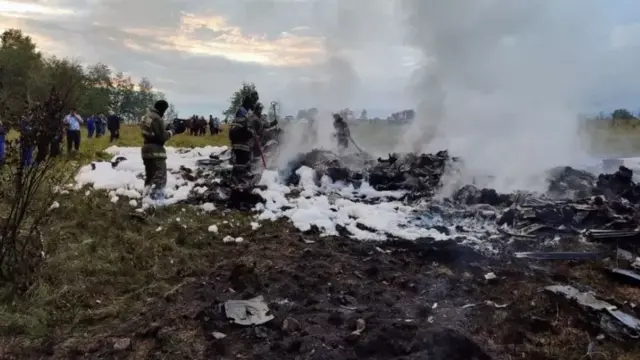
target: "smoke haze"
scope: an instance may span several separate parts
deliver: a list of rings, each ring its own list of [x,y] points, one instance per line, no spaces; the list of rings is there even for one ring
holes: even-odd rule
[[[585,159],[577,129],[579,108],[595,72],[601,50],[595,46],[606,33],[598,24],[603,2],[566,0],[540,1],[477,0],[404,0],[399,3],[406,17],[407,39],[411,45],[422,50],[423,60],[411,86],[417,106],[417,118],[398,146],[403,150],[434,151],[445,149],[465,160],[464,181],[479,180],[485,174],[494,178],[480,185],[493,187],[503,191],[518,189],[540,190],[544,183],[543,171],[557,165],[573,164]]]

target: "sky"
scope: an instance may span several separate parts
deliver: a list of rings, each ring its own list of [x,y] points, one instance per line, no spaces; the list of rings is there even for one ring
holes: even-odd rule
[[[560,85],[554,96],[565,99],[582,112],[608,111],[619,106],[640,111],[640,2],[628,0],[553,0],[507,2],[500,0],[451,0],[447,2],[428,0],[417,3],[413,0],[89,0],[0,0],[0,28],[22,28],[45,53],[75,58],[87,64],[101,62],[136,79],[145,76],[174,103],[181,114],[218,114],[227,107],[227,100],[243,81],[255,82],[264,101],[279,100],[286,114],[295,115],[297,109],[312,107],[367,109],[370,115],[384,117],[393,111],[414,107],[426,97],[434,98],[433,89],[423,86],[430,78],[430,60],[447,59],[448,67],[437,66],[447,83],[490,92],[496,87],[508,88],[505,78],[534,82],[532,87],[538,89],[542,84],[534,80],[548,76],[572,82],[572,86]],[[563,63],[548,74],[533,71],[551,68],[539,66],[538,61]],[[441,45],[455,42],[459,45],[453,53]],[[459,42],[458,36],[473,38],[473,42]],[[430,34],[443,35],[427,44]],[[534,92],[530,91],[528,101],[536,101]],[[430,26],[415,26],[423,22]]]

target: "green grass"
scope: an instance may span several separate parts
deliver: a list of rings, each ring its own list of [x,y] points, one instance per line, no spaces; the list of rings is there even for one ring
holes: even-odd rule
[[[210,264],[223,245],[221,238],[227,235],[240,236],[247,229],[250,218],[240,213],[233,217],[233,227],[227,222],[231,218],[220,213],[203,214],[188,206],[176,206],[160,209],[152,216],[142,218],[133,212],[125,200],[115,204],[109,202],[104,194],[96,192],[87,197],[84,190],[59,197],[60,208],[56,209],[51,226],[45,235],[45,248],[46,258],[27,294],[0,304],[0,331],[2,335],[24,335],[26,339],[36,339],[55,332],[70,335],[80,334],[94,326],[104,326],[130,318],[150,299],[159,298],[187,278],[207,274]],[[218,234],[208,233],[207,227],[216,223],[220,230]]]
[[[249,215],[238,213],[231,216],[217,212],[204,214],[188,206],[177,205],[159,209],[153,215],[141,217],[124,199],[115,204],[109,202],[104,192],[83,189],[58,196],[60,207],[52,211],[52,219],[43,231],[46,256],[27,291],[16,296],[10,293],[10,287],[0,287],[0,350],[10,335],[19,336],[26,342],[55,334],[65,336],[83,332],[94,326],[103,326],[126,319],[137,312],[151,299],[161,296],[186,278],[205,274],[222,243],[222,237],[227,235],[240,236],[248,228]],[[110,145],[108,137],[90,139],[82,138],[81,150],[72,163],[76,166],[102,156],[109,145],[128,146],[140,146],[142,142],[138,126],[123,126],[120,139]],[[208,135],[199,137],[183,134],[175,136],[165,145],[179,147],[219,146],[228,144],[228,135],[224,132],[215,136]],[[208,233],[207,228],[213,224],[219,225],[219,234]],[[231,220],[237,226],[222,223]]]
[[[9,288],[0,286],[0,349],[16,335],[23,344],[52,336],[61,339],[90,331],[97,327],[106,328],[131,317],[151,301],[155,301],[187,279],[208,273],[210,264],[225,253],[222,238],[227,235],[248,236],[252,232],[248,226],[252,216],[245,213],[201,213],[192,207],[179,205],[159,209],[153,214],[141,218],[124,199],[115,204],[109,202],[104,192],[91,190],[90,196],[84,195],[88,188],[59,196],[60,207],[52,211],[52,219],[44,233],[45,259],[26,292],[16,296],[8,293]],[[610,148],[623,139],[640,150],[640,130],[594,130],[591,135]],[[168,142],[166,146],[185,147],[216,146],[229,144],[226,131],[216,136],[196,137],[184,134],[176,136]],[[84,163],[103,155],[109,145],[108,138],[88,139],[84,135],[75,163]],[[120,139],[115,146],[140,146],[142,140],[137,126],[123,126]],[[213,224],[219,225],[219,234],[208,233],[207,228]],[[366,132],[385,134],[384,130],[367,128]],[[353,131],[367,137],[363,128]]]
[[[108,134],[102,137],[89,139],[86,135],[86,130],[83,128],[81,142],[80,153],[82,157],[91,157],[112,145],[123,146],[142,146],[142,138],[139,127],[135,125],[125,125],[121,127],[120,135],[120,139],[113,143],[109,143],[109,138]],[[216,135],[192,136],[185,133],[174,136],[166,143],[166,146],[177,147],[196,147],[229,145],[227,128],[223,126],[223,132]],[[8,135],[9,140],[17,138],[18,134],[16,131],[11,131]],[[63,140],[63,151],[66,145]]]

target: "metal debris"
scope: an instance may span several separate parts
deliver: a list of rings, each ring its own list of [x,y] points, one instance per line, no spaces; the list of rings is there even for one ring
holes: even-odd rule
[[[628,230],[616,230],[596,229],[592,229],[587,231],[585,235],[591,239],[595,240],[614,239],[634,237],[640,235],[640,231],[632,230],[634,231]]]
[[[273,319],[275,317],[269,314],[269,309],[262,295],[249,300],[229,300],[224,303],[225,312],[227,317],[233,320],[236,324],[248,326],[251,325],[258,325],[263,324]]]
[[[601,316],[599,326],[611,335],[617,337],[621,334],[634,338],[640,337],[640,320],[635,317],[617,309],[615,305],[596,298],[594,294],[587,292],[582,292],[572,286],[564,285],[553,285],[545,288],[545,290],[558,295],[562,295],[567,299],[575,301],[584,309],[593,311],[602,314],[607,314],[617,321],[618,324],[624,325],[625,329],[618,329],[615,324],[608,320],[605,316]]]
[[[602,260],[610,256],[612,254],[609,252],[520,252],[513,255],[517,258],[522,258],[540,260],[571,260],[575,261],[596,260]]]
[[[612,268],[614,269],[609,269],[610,273],[620,279],[632,284],[639,285],[640,285],[640,274],[637,273],[633,271],[619,268]]]
[[[496,280],[497,278],[497,276],[492,272],[486,274],[485,273],[484,278],[488,281]]]
[[[574,300],[580,305],[584,307],[588,307],[594,310],[600,311],[605,310],[609,308],[615,309],[615,306],[607,302],[597,299],[592,293],[582,292],[575,288],[571,286],[565,285],[553,285],[545,288],[548,291],[558,295],[564,295],[567,299]]]

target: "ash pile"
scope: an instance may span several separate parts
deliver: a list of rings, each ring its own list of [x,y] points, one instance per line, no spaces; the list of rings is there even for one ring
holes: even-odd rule
[[[640,185],[633,182],[633,171],[621,165],[615,173],[595,175],[568,167],[555,169],[550,172],[548,192],[543,196],[526,195],[515,198],[513,203],[505,210],[497,221],[498,225],[508,225],[511,235],[523,237],[548,236],[585,234],[596,238],[605,234],[636,233],[635,229],[640,225]]]
[[[353,186],[356,190],[365,182],[378,191],[405,191],[404,200],[430,199],[439,188],[442,175],[449,169],[449,165],[460,160],[449,156],[448,151],[441,151],[435,154],[391,154],[386,158],[376,159],[365,153],[350,154],[342,156],[327,150],[316,149],[307,153],[299,154],[277,173],[285,185],[295,187],[300,185],[299,168],[308,167],[315,171],[315,183],[319,186],[323,178],[329,178],[332,182]],[[199,190],[193,191],[187,202],[193,204],[209,202],[230,204],[234,207],[250,208],[260,201],[259,197],[252,195],[250,189],[260,188],[259,182],[261,174],[257,173],[242,194],[234,190],[229,167],[220,166],[213,169],[181,169],[185,178],[199,183]]]
[[[288,164],[287,172],[283,174],[287,184],[297,186],[300,180],[295,171],[304,166],[314,169],[316,173],[316,178],[318,182],[325,176],[336,182],[353,185],[356,189],[365,181],[377,191],[406,191],[411,198],[430,198],[436,190],[440,188],[441,177],[447,170],[449,164],[459,160],[449,156],[448,151],[441,151],[435,154],[391,154],[385,159],[381,158],[375,159],[364,153],[353,154],[341,157],[332,152],[324,150],[314,150],[308,153],[300,155]]]
[[[633,171],[621,165],[615,173],[595,175],[589,172],[568,167],[553,168],[548,174],[548,190],[543,194],[519,192],[510,194],[502,194],[493,189],[484,189],[471,185],[464,186],[436,206],[429,206],[428,211],[436,208],[454,223],[457,218],[477,216],[478,212],[489,215],[502,235],[523,238],[541,237],[551,239],[585,233],[588,229],[592,235],[609,231],[634,231],[640,224],[640,185],[633,182]],[[315,171],[314,182],[319,186],[323,178],[358,189],[365,182],[377,191],[402,191],[402,196],[395,199],[410,204],[431,200],[436,192],[441,188],[443,176],[457,171],[464,163],[444,150],[434,154],[391,154],[386,158],[376,159],[365,153],[352,154],[340,156],[330,151],[317,149],[297,156],[277,172],[284,184],[293,187],[299,186],[301,180],[297,170],[307,166]],[[259,182],[261,174],[257,173],[248,191],[232,190],[229,167],[222,166],[214,169],[182,169],[183,176],[197,183],[187,202],[193,204],[200,204],[208,202],[219,203],[249,210],[264,200],[251,189],[260,187]]]

